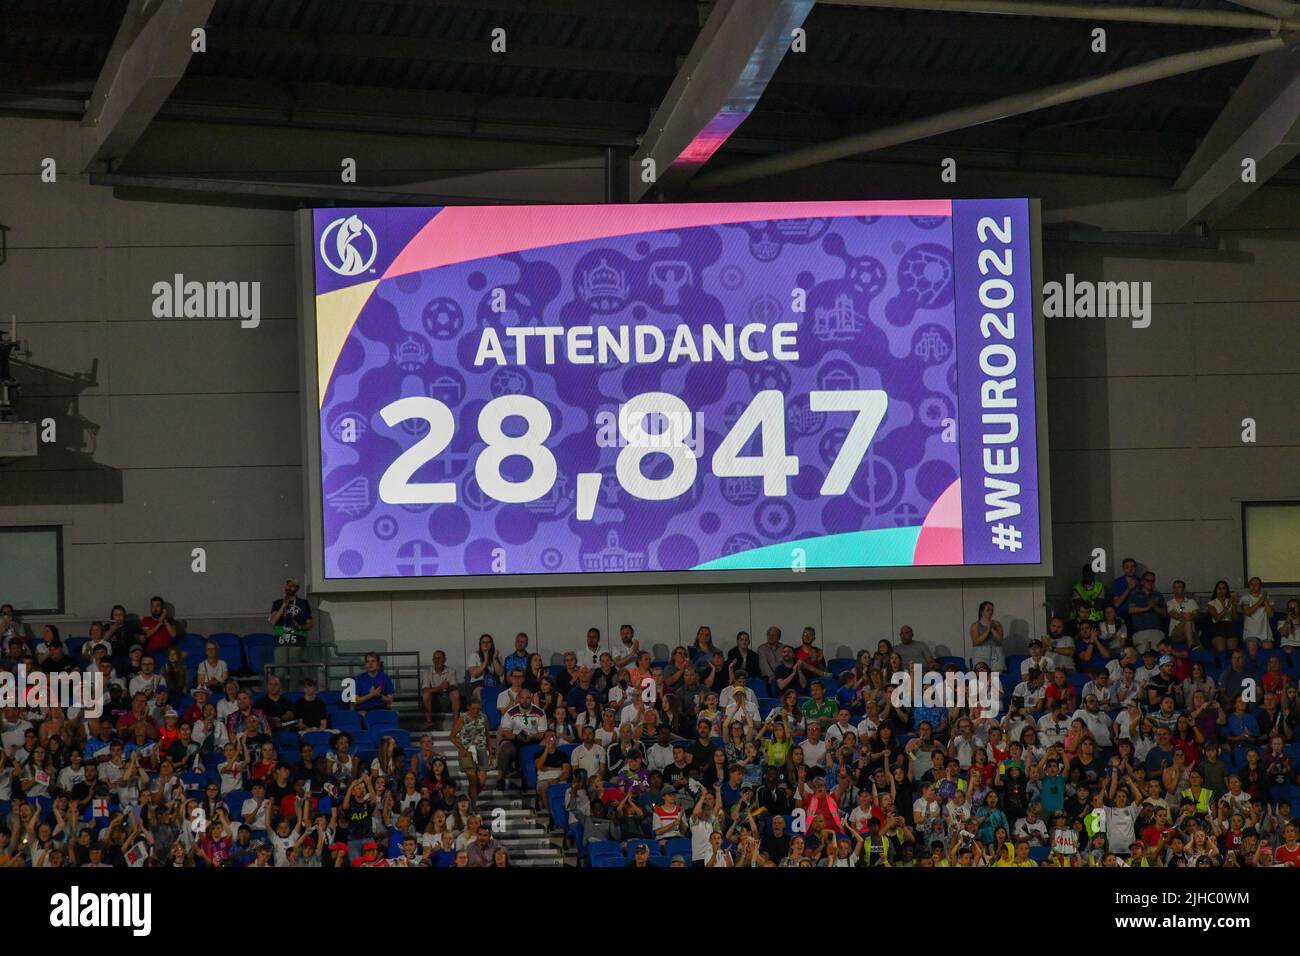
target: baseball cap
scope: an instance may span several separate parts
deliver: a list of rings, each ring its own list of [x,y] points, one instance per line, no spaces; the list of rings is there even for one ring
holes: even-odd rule
[[[1174,661],[1173,657],[1169,655],[1165,655],[1160,657],[1158,662],[1159,666],[1172,665]]]
[[[363,845],[363,849],[367,851],[380,849],[378,843],[374,841],[368,841]]]
[[[341,841],[336,841],[335,843],[331,844],[329,848],[331,852],[348,852],[348,843]]]

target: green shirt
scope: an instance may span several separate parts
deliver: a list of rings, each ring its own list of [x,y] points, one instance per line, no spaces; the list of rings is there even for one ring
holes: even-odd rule
[[[838,707],[837,702],[824,698],[819,705],[815,699],[809,699],[802,707],[804,717],[809,720],[816,720],[820,725],[823,731],[827,730],[834,720]]]

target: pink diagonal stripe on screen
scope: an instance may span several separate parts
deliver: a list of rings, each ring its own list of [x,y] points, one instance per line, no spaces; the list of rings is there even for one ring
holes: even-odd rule
[[[940,496],[926,516],[914,550],[913,566],[955,565],[963,563],[964,558],[960,482],[958,478]]]
[[[951,200],[915,200],[907,201],[820,201],[777,203],[710,203],[688,204],[445,207],[409,243],[385,272],[385,278],[503,254],[587,240],[656,231],[761,220],[856,216],[951,216]]]

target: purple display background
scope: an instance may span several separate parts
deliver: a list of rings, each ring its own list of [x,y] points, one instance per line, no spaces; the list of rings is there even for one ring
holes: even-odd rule
[[[662,231],[514,253],[382,280],[363,309],[340,354],[320,415],[326,577],[396,577],[498,573],[557,573],[590,570],[679,570],[752,548],[828,534],[920,524],[939,495],[957,478],[958,445],[939,440],[943,419],[957,415],[952,225],[949,218],[892,216],[770,221]],[[799,363],[596,366],[472,367],[483,326],[637,324],[740,325],[798,320]],[[621,492],[613,473],[619,449],[597,447],[595,413],[648,390],[671,392],[704,417],[705,443],[696,483],[687,494],[665,502],[640,501]],[[519,390],[546,403],[554,423],[547,445],[557,457],[559,479],[554,500],[508,505],[482,499],[473,478],[479,409],[492,397]],[[777,387],[788,396],[787,449],[802,465],[783,500],[711,475],[711,455],[737,415],[759,389]],[[386,468],[424,433],[411,422],[389,429],[377,414],[386,404],[407,395],[434,395],[451,406],[458,425],[451,446],[412,479],[457,482],[455,505],[397,506],[377,500],[378,482]],[[883,388],[890,397],[889,410],[847,494],[823,498],[818,491],[851,415],[809,415],[806,396],[812,388]],[[576,475],[593,470],[605,476],[594,519],[583,523],[573,515]],[[660,276],[664,260],[688,264],[691,276],[672,302]],[[603,295],[584,283],[606,267],[622,277]],[[386,246],[383,209],[360,212]],[[791,313],[791,290],[809,289],[806,315]],[[491,289],[504,288],[509,309],[503,316],[490,310]],[[515,481],[527,476],[527,462],[509,458],[502,472]],[[354,445],[337,440],[342,419],[360,423]],[[655,454],[644,460],[647,475],[662,476],[668,459]],[[823,328],[851,311],[854,316],[836,337]],[[412,210],[402,210],[401,233],[413,235]],[[497,548],[504,550],[505,568],[492,566]],[[328,217],[318,212],[316,239]]]
[[[962,477],[963,549],[966,564],[1032,564],[1041,561],[1038,480],[1031,243],[1028,200],[970,200],[954,203],[953,229],[957,270],[956,310],[960,393],[959,427]],[[1018,516],[989,521],[985,498],[981,386],[989,377],[980,368],[980,349],[993,342],[1008,344],[1016,354],[1015,389],[1004,394],[1017,400],[1019,419],[1018,438],[1010,444],[988,446],[1004,450],[1018,448],[1020,468],[1016,474],[996,476],[1020,484]],[[1011,305],[990,311],[980,300],[981,281],[1001,275],[992,265],[983,276],[979,266],[980,252],[988,249],[1001,260],[1006,249],[1011,250],[1011,275],[1005,277],[1015,290]],[[1014,315],[1014,337],[1005,340],[996,333],[984,339],[979,325],[985,312],[993,311],[1002,321],[1008,312]],[[1020,549],[998,548],[993,542],[993,528],[999,524],[1011,526],[1022,535]],[[994,218],[1000,227],[1005,217],[1011,220],[1010,243],[1002,242],[989,230],[982,241],[977,227],[984,216]],[[1003,408],[989,408],[991,414],[1011,411]],[[1005,430],[1000,426],[989,429],[997,433]]]

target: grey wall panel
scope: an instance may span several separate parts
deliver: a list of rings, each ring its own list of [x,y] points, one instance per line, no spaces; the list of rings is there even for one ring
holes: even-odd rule
[[[842,646],[853,650],[868,649],[874,653],[878,641],[882,639],[896,640],[896,631],[893,627],[891,589],[883,586],[828,584],[821,587],[822,629],[820,633],[826,653],[837,657]],[[756,640],[765,640],[765,635],[756,635]]]
[[[104,431],[100,447],[102,458],[119,468],[173,468],[253,466],[299,466],[301,461],[301,433],[298,416],[299,400],[295,394],[284,392],[232,394],[175,394],[163,396],[125,396],[112,398],[107,416],[113,427]],[[94,420],[96,410],[92,407],[86,414]]]
[[[0,299],[5,307],[2,316],[7,329],[11,313],[17,315],[20,338],[27,338],[26,332],[37,326],[56,323],[85,323],[102,321],[107,315],[103,299],[108,261],[92,248],[24,248],[16,245],[34,216],[15,217],[12,211],[2,211],[0,215],[0,223],[8,227],[7,240],[9,247],[4,267],[0,269]],[[70,371],[74,369],[63,362],[51,362],[52,352],[33,331],[34,362]]]
[[[746,628],[756,642],[764,642],[767,628],[773,626],[781,627],[784,642],[799,648],[803,627],[810,626],[815,628],[819,645],[825,650],[834,642],[824,626],[820,587],[791,585],[786,587],[770,586],[756,586],[751,589],[750,602],[750,625]],[[722,634],[714,627],[714,644],[734,646],[735,630]]]
[[[110,334],[94,335],[96,352],[88,352],[89,345],[81,345],[69,358],[107,354],[114,390],[119,394],[201,394],[280,391],[298,393],[298,370],[286,363],[284,357],[296,350],[297,326],[293,318],[263,318],[256,328],[243,329],[238,321],[214,321],[191,319],[150,319],[114,323]],[[177,351],[168,344],[183,336],[188,347]],[[75,361],[71,368],[83,367]]]
[[[133,610],[145,609],[151,594],[159,593],[175,606],[178,618],[226,614],[269,613],[271,602],[282,593],[282,583],[289,574],[301,576],[301,543],[296,540],[270,541],[222,541],[143,544],[115,543],[111,561],[99,572],[110,582],[110,594]],[[206,573],[193,573],[191,552],[196,546],[206,549]]]
[[[606,592],[607,606],[607,624],[601,628],[606,643],[618,640],[618,630],[624,622],[632,625],[640,648],[651,651],[657,660],[664,647],[670,650],[678,644],[679,618],[678,591],[674,588],[637,588],[625,590],[611,590]]]
[[[965,657],[963,638],[962,588],[959,583],[928,585],[913,585],[895,588],[892,602],[889,641],[896,644],[898,632],[904,624],[912,627],[916,637],[934,647],[939,646],[950,648],[952,653]]]
[[[226,541],[293,540],[302,538],[301,473],[297,467],[263,467],[131,469],[124,476],[125,501],[114,510],[114,536],[119,543],[185,542]]]
[[[608,598],[606,592],[589,590],[538,591],[535,595],[537,624],[535,631],[520,626],[502,636],[512,642],[516,630],[525,630],[530,636],[530,651],[541,654],[545,663],[549,665],[555,656],[585,646],[586,631],[593,626],[600,628],[608,646],[616,647],[617,634],[611,634],[606,624],[609,618]]]
[[[675,642],[689,647],[693,642],[699,627],[705,625],[710,626],[715,646],[732,646],[736,632],[743,629],[751,631],[751,597],[749,589],[744,587],[707,587],[679,591],[680,625]]]

